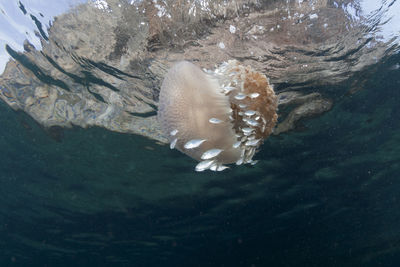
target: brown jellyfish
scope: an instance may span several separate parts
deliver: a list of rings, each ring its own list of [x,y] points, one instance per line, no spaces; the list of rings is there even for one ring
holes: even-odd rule
[[[220,65],[215,71],[203,70],[191,63],[186,61],[179,62],[169,70],[162,84],[159,99],[158,119],[162,129],[169,140],[171,149],[175,148],[200,162],[196,166],[196,171],[203,171],[207,169],[218,171],[228,168],[222,164],[236,163],[237,165],[246,164],[256,164],[252,159],[256,151],[266,137],[270,135],[277,121],[277,98],[265,75],[258,72],[249,67],[242,66],[235,60],[231,60]]]

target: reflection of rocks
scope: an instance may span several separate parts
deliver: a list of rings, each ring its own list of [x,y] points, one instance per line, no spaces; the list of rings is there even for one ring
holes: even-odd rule
[[[324,92],[305,95],[293,92],[319,85],[338,83],[382,57],[386,46],[367,37],[360,24],[350,20],[342,10],[323,0],[317,1],[313,8],[307,3],[300,4],[296,1],[290,4],[283,4],[278,1],[261,5],[251,1],[227,1],[211,0],[201,5],[196,1],[175,1],[141,2],[136,6],[123,2],[119,8],[116,1],[109,0],[109,10],[99,10],[92,4],[79,5],[70,12],[57,17],[49,32],[49,42],[43,41],[43,51],[38,51],[27,42],[23,54],[7,49],[16,61],[10,61],[0,79],[0,97],[14,109],[24,110],[45,127],[78,125],[82,127],[99,126],[115,131],[144,135],[162,141],[166,141],[159,130],[155,116],[159,87],[166,70],[177,60],[191,60],[202,67],[214,68],[215,64],[234,58],[265,73],[278,90],[285,89],[285,93],[280,94],[282,122],[278,125],[275,134],[293,129],[300,119],[325,112],[331,108],[332,101],[323,99]]]
[[[284,109],[291,106],[295,106],[284,118],[281,123],[279,123],[274,132],[275,135],[294,129],[299,121],[303,119],[318,115],[327,111],[331,109],[332,105],[332,101],[322,98],[319,93],[312,93],[307,95],[303,95],[297,92],[286,92],[279,94],[279,108]]]

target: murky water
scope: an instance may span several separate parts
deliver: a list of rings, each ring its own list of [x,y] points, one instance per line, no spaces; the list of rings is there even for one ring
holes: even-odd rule
[[[400,108],[399,1],[185,1],[65,1],[56,3],[41,1],[0,1],[0,62],[2,75],[0,81],[0,266],[201,266],[397,266],[400,262],[399,232]],[[277,93],[295,92],[330,101],[331,108],[296,121],[295,128],[268,138],[255,158],[260,162],[253,167],[234,167],[221,173],[195,173],[193,160],[158,143],[164,140],[154,119],[157,107],[159,85],[170,62],[185,59],[208,68],[232,58],[251,65],[271,78]],[[298,97],[289,105],[279,107],[281,124],[304,98]]]

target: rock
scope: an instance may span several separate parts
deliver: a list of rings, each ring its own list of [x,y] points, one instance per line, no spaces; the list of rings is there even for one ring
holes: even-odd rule
[[[45,98],[49,96],[49,93],[47,88],[43,86],[40,86],[36,87],[34,95],[35,95],[35,98]]]
[[[34,104],[35,100],[33,97],[30,96],[26,99],[25,104],[26,106],[30,106]]]

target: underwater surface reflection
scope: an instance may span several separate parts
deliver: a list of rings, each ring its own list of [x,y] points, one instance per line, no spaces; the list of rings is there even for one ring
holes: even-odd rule
[[[400,211],[398,174],[400,170],[400,57],[398,44],[400,12],[399,1],[258,1],[239,2],[233,7],[225,1],[189,1],[177,12],[171,1],[59,1],[56,5],[51,2],[33,1],[0,1],[0,33],[2,74],[0,82],[0,266],[201,266],[398,266],[400,262]],[[270,78],[278,94],[297,92],[294,102],[279,107],[280,130],[302,104],[325,99],[332,104],[329,108],[300,118],[280,133],[267,138],[255,158],[260,162],[254,166],[233,167],[220,173],[192,171],[195,161],[165,146],[155,118],[160,83],[171,61],[187,59],[209,68],[233,57],[262,71]]]

